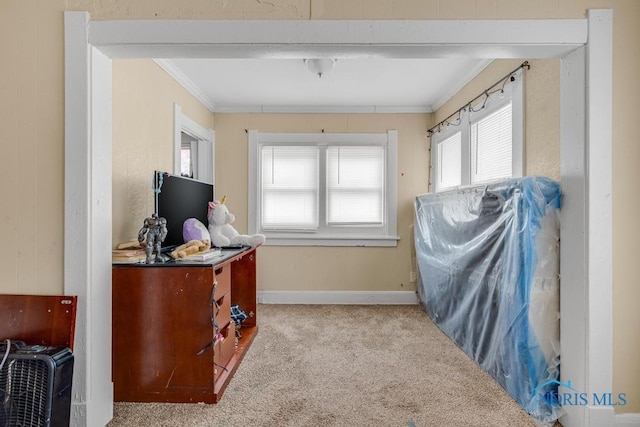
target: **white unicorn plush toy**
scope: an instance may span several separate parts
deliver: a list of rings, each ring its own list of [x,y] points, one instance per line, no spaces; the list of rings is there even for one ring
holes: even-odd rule
[[[240,244],[255,247],[263,244],[265,240],[265,236],[261,234],[249,235],[245,235],[239,234],[231,224],[235,221],[235,216],[230,212],[225,204],[226,200],[226,194],[221,201],[215,200],[208,203],[208,213],[207,217],[209,222],[208,229],[210,234],[212,245],[216,247],[221,247]]]

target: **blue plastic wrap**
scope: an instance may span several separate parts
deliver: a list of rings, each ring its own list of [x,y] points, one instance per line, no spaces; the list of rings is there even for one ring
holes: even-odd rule
[[[544,397],[556,393],[560,358],[559,337],[559,235],[558,220],[561,194],[559,185],[550,179],[538,177],[524,177],[491,184],[420,196],[415,200],[415,244],[419,278],[417,287],[420,304],[442,331],[450,337],[509,393],[539,424],[552,424],[562,413],[558,403]]]

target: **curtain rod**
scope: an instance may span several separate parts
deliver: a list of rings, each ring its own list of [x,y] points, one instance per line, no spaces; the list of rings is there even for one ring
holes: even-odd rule
[[[487,88],[480,94],[464,105],[455,111],[450,115],[428,130],[428,136],[430,136],[435,132],[434,129],[439,128],[444,124],[449,122],[447,121],[457,114],[460,114],[463,110],[467,108],[471,108],[474,102],[484,96],[488,98],[490,94],[489,91],[497,86],[502,83],[503,83],[502,91],[504,89],[504,85],[508,79],[512,79],[514,74],[519,70],[523,68],[530,69],[530,64],[525,60],[522,64],[500,79],[492,85]]]

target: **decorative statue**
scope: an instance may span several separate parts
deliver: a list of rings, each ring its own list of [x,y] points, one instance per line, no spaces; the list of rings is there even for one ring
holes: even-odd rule
[[[155,248],[156,255],[155,260],[162,261],[162,260],[159,256],[161,252],[161,245],[167,235],[166,218],[158,217],[156,213],[153,213],[151,217],[147,217],[144,221],[144,225],[140,230],[138,234],[138,242],[143,243],[146,239],[145,253],[146,251],[146,263],[150,264],[154,262],[153,252]]]

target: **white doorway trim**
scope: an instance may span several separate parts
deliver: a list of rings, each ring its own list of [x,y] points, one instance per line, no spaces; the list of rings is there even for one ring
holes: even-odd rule
[[[64,294],[78,296],[74,352],[74,374],[72,390],[71,425],[77,426],[94,425],[104,426],[112,417],[113,389],[111,379],[111,267],[110,263],[112,234],[112,87],[111,60],[97,49],[87,43],[89,16],[85,13],[65,14],[65,214],[64,231]]]
[[[102,151],[112,148],[107,129],[112,117],[98,117],[98,113],[111,103],[110,92],[96,90],[91,79],[110,74],[111,62],[103,58],[134,57],[306,57],[316,55],[344,58],[353,56],[418,57],[461,56],[491,58],[562,58],[561,145],[561,171],[567,209],[562,215],[576,225],[562,229],[563,250],[561,301],[574,303],[572,310],[562,305],[563,377],[567,378],[564,366],[572,366],[570,380],[591,392],[612,391],[612,249],[611,164],[612,12],[608,10],[591,10],[587,19],[563,20],[473,21],[91,21],[87,12],[65,12],[66,156],[77,161],[65,165],[65,293],[83,295],[87,310],[79,310],[77,333],[91,343],[91,337],[104,336],[111,331],[98,324],[110,324],[110,313],[100,309],[104,296],[110,289],[110,260],[98,229],[111,217],[95,210],[111,212],[111,199],[102,196],[98,183],[111,174],[111,162],[102,157]],[[76,354],[81,367],[76,373],[74,407],[87,409],[73,413],[74,425],[103,425],[105,420],[89,417],[91,413],[108,414],[113,402],[96,390],[111,387],[104,374],[111,368],[97,353],[105,349],[88,345],[78,348]],[[565,426],[613,424],[613,408],[574,407],[564,420]],[[574,263],[563,260],[566,253],[574,254]],[[88,362],[101,359],[103,366]]]

